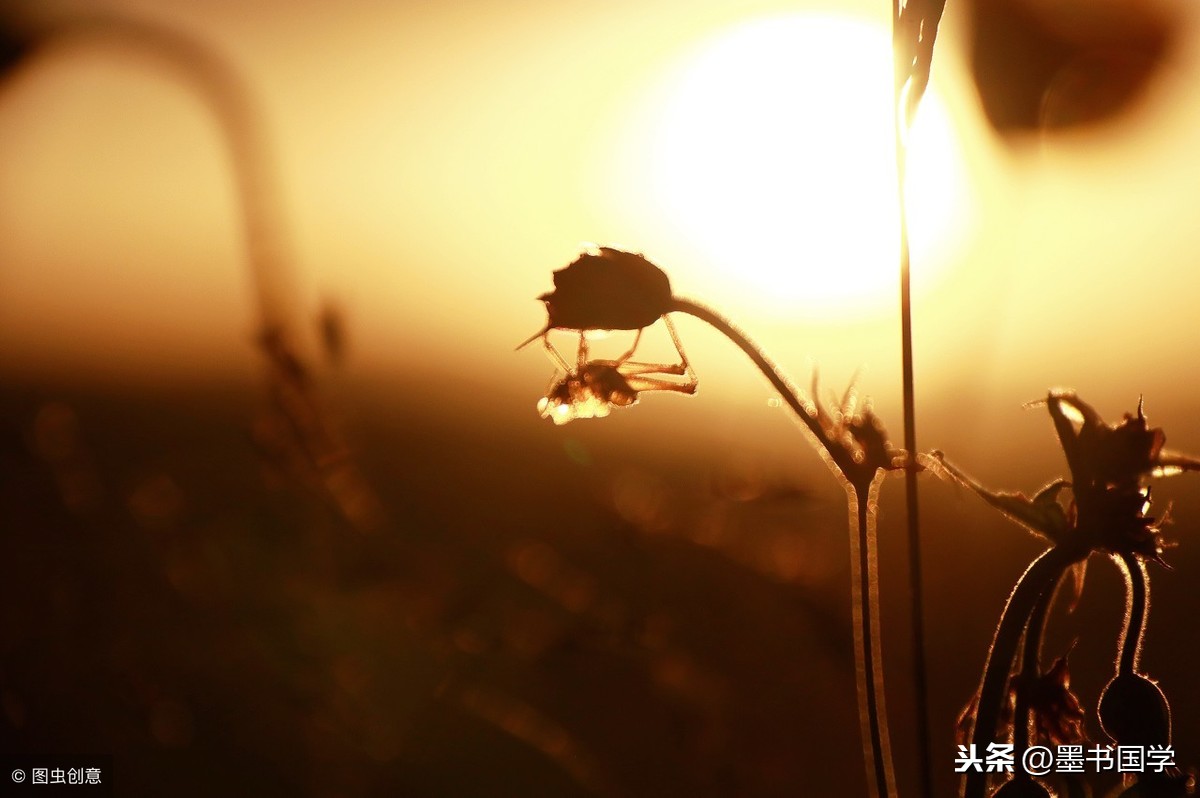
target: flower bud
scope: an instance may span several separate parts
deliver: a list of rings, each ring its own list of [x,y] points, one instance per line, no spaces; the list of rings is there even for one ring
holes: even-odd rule
[[[1166,697],[1156,683],[1142,675],[1133,673],[1121,673],[1111,680],[1102,693],[1099,705],[1099,716],[1103,731],[1119,745],[1168,745],[1171,739],[1170,712]]]

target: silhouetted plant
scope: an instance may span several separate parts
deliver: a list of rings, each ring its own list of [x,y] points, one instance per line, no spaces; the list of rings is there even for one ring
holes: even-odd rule
[[[0,13],[0,79],[22,67],[44,49],[59,44],[90,43],[112,46],[147,58],[194,90],[218,123],[233,171],[240,222],[246,250],[246,264],[256,312],[254,342],[263,356],[270,410],[253,427],[254,441],[267,462],[311,490],[354,526],[364,530],[378,526],[381,506],[317,395],[311,356],[302,348],[293,266],[280,206],[274,160],[259,103],[241,73],[216,49],[189,34],[164,25],[103,13],[45,20],[6,9]],[[324,312],[318,327],[332,360],[339,359],[344,338],[336,314]]]
[[[547,324],[525,343],[541,338],[558,371],[537,409],[556,423],[608,415],[612,408],[633,405],[644,391],[695,392],[696,380],[668,314],[684,312],[709,323],[744,351],[788,404],[845,490],[850,512],[855,651],[860,720],[869,795],[896,795],[884,697],[879,627],[875,516],[879,483],[889,471],[905,470],[912,614],[919,795],[933,794],[926,679],[917,475],[923,464],[943,477],[970,487],[996,509],[1053,543],[1019,579],[999,622],[978,693],[960,717],[964,754],[1007,739],[1017,765],[1032,745],[1083,746],[1085,711],[1071,687],[1067,652],[1041,667],[1045,624],[1064,574],[1072,573],[1077,599],[1087,559],[1095,552],[1108,553],[1126,575],[1127,609],[1114,675],[1099,700],[1098,715],[1103,728],[1117,746],[1141,746],[1170,755],[1170,708],[1160,687],[1136,669],[1149,602],[1148,560],[1161,563],[1161,520],[1147,515],[1151,497],[1147,478],[1200,469],[1200,460],[1163,451],[1163,431],[1149,428],[1141,409],[1116,426],[1105,425],[1094,409],[1070,392],[1051,392],[1045,401],[1066,455],[1072,478],[1053,481],[1034,496],[989,491],[936,452],[917,458],[915,426],[909,243],[904,194],[907,170],[906,136],[930,79],[936,35],[945,0],[893,0],[894,118],[898,197],[904,450],[893,447],[870,406],[858,409],[853,385],[833,411],[820,404],[815,377],[811,399],[804,396],[747,336],[721,315],[703,305],[673,296],[666,274],[641,256],[606,247],[584,255],[554,276],[555,291],[541,296],[548,310]],[[1121,797],[1190,795],[1192,778],[1177,768],[1165,767],[1139,773]],[[643,329],[663,319],[680,357],[676,365],[632,361]],[[602,360],[589,356],[588,330],[636,330],[633,346],[618,358]],[[1016,766],[1012,777],[991,794],[1005,798],[1040,798],[1060,794]],[[987,772],[967,769],[962,786],[964,798],[982,798],[990,786]],[[553,329],[578,332],[578,348],[572,360],[564,357],[548,340]],[[1080,777],[1068,773],[1061,777],[1062,794],[1073,798],[1090,794]]]
[[[1080,702],[1070,692],[1065,654],[1046,672],[1039,666],[1043,629],[1059,582],[1069,572],[1073,573],[1077,599],[1088,560],[1093,553],[1107,553],[1126,574],[1127,607],[1114,676],[1099,700],[1098,715],[1103,729],[1116,745],[1163,750],[1171,745],[1169,705],[1159,686],[1136,669],[1149,605],[1149,576],[1145,562],[1162,563],[1161,528],[1166,519],[1147,515],[1151,504],[1147,479],[1200,469],[1200,459],[1165,451],[1163,430],[1148,427],[1140,402],[1136,416],[1127,415],[1118,425],[1106,425],[1092,407],[1070,392],[1052,392],[1043,403],[1048,409],[1067,460],[1071,480],[1057,479],[1029,498],[1020,493],[991,492],[935,451],[929,461],[937,473],[971,489],[1010,519],[1050,541],[1053,546],[1037,558],[1019,580],[1001,616],[977,696],[964,713],[971,750],[980,752],[1012,733],[1014,758],[1018,763],[1027,749],[1031,726],[1040,737],[1054,744],[1082,742]],[[1142,773],[1127,795],[1173,795],[1186,788],[1190,777],[1174,770]],[[982,798],[986,791],[987,773],[969,768],[964,775],[965,798]],[[1002,719],[1011,692],[1016,694],[1016,709],[1011,718]],[[1024,653],[1016,675],[1011,671],[1020,648]],[[1018,768],[1014,781],[1029,780]]]
[[[1071,690],[1067,653],[1042,669],[1043,630],[1061,580],[1072,573],[1077,599],[1090,555],[1106,552],[1125,572],[1128,606],[1113,677],[1099,701],[1098,716],[1104,730],[1117,746],[1138,746],[1165,754],[1171,751],[1169,705],[1160,687],[1136,669],[1150,599],[1146,560],[1162,564],[1162,518],[1151,517],[1149,479],[1200,469],[1200,460],[1165,450],[1163,430],[1149,427],[1141,407],[1116,425],[1106,425],[1091,406],[1070,392],[1055,391],[1034,405],[1047,406],[1066,457],[1071,479],[1055,479],[1032,496],[991,491],[935,451],[919,459],[939,476],[970,488],[998,511],[1053,544],[1021,576],[1002,614],[977,695],[963,712],[964,750],[981,751],[1010,738],[1015,763],[1022,763],[1031,741],[1042,746],[1083,744],[1083,706]],[[666,275],[642,256],[607,248],[586,254],[555,275],[556,291],[541,297],[548,309],[548,324],[530,340],[541,338],[558,371],[538,410],[558,423],[607,415],[612,407],[632,406],[644,391],[694,392],[697,383],[667,313],[684,312],[710,324],[746,353],[792,410],[847,493],[850,510],[856,657],[864,749],[872,794],[895,795],[879,645],[875,516],[880,479],[916,459],[893,447],[870,406],[858,408],[853,386],[833,411],[821,404],[815,377],[811,399],[805,396],[741,330],[710,308],[672,295]],[[651,314],[660,311],[681,356],[679,365],[633,362],[642,329],[658,320]],[[1187,795],[1191,777],[1175,768],[1143,772],[1122,796]],[[617,359],[590,359],[586,332],[609,325],[638,331],[634,345]],[[1006,797],[1050,795],[1048,789],[1018,767],[1015,776],[993,794]],[[579,335],[574,361],[568,361],[548,340],[550,329],[571,330]],[[964,798],[983,798],[989,785],[986,771],[967,769],[963,785]],[[1066,785],[1067,794],[1082,794],[1078,778]]]
[[[804,396],[747,335],[718,313],[699,303],[674,296],[665,273],[642,256],[606,247],[584,254],[554,276],[556,290],[541,297],[549,312],[546,325],[521,346],[540,338],[558,370],[545,396],[538,403],[539,413],[561,424],[574,419],[607,416],[611,408],[633,405],[641,392],[665,390],[692,394],[697,383],[668,314],[680,311],[710,324],[746,353],[796,415],[824,460],[846,490],[850,517],[854,634],[861,728],[871,794],[894,795],[895,781],[886,717],[878,609],[876,510],[879,483],[887,473],[902,468],[908,458],[890,444],[883,426],[868,403],[860,407],[854,386],[847,390],[837,408],[829,409],[820,400],[815,375],[811,398]],[[662,318],[681,358],[679,364],[657,364],[632,361],[643,329]],[[614,360],[591,359],[586,333],[598,329],[637,330],[633,347]],[[570,361],[548,341],[551,328],[578,333],[578,350]],[[686,383],[671,380],[683,376]]]

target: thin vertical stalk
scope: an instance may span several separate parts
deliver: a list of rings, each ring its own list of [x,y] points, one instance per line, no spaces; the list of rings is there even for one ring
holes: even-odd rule
[[[912,659],[916,716],[916,733],[918,752],[919,794],[930,795],[932,788],[932,770],[924,615],[922,554],[920,534],[917,474],[914,371],[910,268],[911,264],[905,194],[907,153],[904,138],[904,82],[896,81],[893,115],[897,174],[897,194],[899,237],[900,292],[904,447],[909,454],[905,472],[906,520],[911,595]],[[894,7],[894,20],[899,21],[899,9]]]

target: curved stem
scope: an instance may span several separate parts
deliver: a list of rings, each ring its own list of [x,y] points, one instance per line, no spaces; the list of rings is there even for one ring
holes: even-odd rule
[[[860,723],[870,796],[892,796],[896,792],[885,706],[878,605],[878,562],[875,531],[875,510],[878,487],[883,472],[874,472],[868,477],[858,473],[853,480],[838,467],[831,454],[833,444],[821,424],[815,403],[803,400],[801,393],[749,337],[730,321],[708,307],[692,301],[676,298],[671,310],[689,314],[713,326],[747,354],[815,439],[826,463],[839,478],[847,493],[851,527],[852,605],[856,668],[856,686],[859,699]]]
[[[670,310],[687,314],[697,318],[715,328],[743,351],[778,392],[811,434],[815,436],[822,449],[828,449],[830,442],[819,422],[815,405],[802,399],[802,394],[763,351],[737,326],[714,310],[698,302],[675,297]]]
[[[1119,655],[1118,674],[1132,674],[1136,672],[1147,619],[1149,604],[1149,577],[1143,561],[1134,555],[1122,552],[1119,561],[1125,576],[1127,597],[1125,621],[1119,646]]]
[[[1041,675],[1040,665],[1043,646],[1046,621],[1058,589],[1058,581],[1038,598],[1031,614],[1022,645],[1022,664],[1017,678],[1022,685],[1026,687]],[[1030,712],[1029,691],[1025,689],[1017,689],[1014,713],[1014,761],[1019,762],[1029,744]],[[1016,768],[1016,779],[1029,778],[1029,774],[1022,769]]]
[[[255,303],[259,336],[288,338],[289,347],[297,344],[289,339],[294,326],[294,287],[279,208],[277,184],[257,103],[240,75],[211,47],[181,32],[155,24],[117,17],[97,16],[55,22],[32,32],[38,43],[64,39],[110,41],[148,55],[162,62],[195,88],[214,115],[222,131],[232,165]]]
[[[1031,615],[1040,598],[1053,587],[1071,564],[1079,560],[1084,555],[1074,549],[1059,545],[1047,550],[1034,561],[1020,578],[1005,606],[988,656],[978,697],[971,741],[977,751],[982,752],[994,741],[1001,709],[1006,698],[1006,689],[1017,647],[1025,631]],[[963,798],[983,798],[986,789],[987,773],[968,771],[964,777]]]
[[[24,57],[38,47],[57,42],[96,41],[120,46],[155,59],[192,87],[215,117],[230,158],[254,304],[259,349],[266,356],[268,385],[272,402],[290,434],[283,457],[291,457],[293,448],[340,514],[361,530],[375,527],[381,517],[381,506],[355,466],[335,426],[329,423],[313,393],[311,375],[298,332],[297,292],[283,225],[273,161],[256,99],[240,75],[218,51],[185,33],[150,23],[114,16],[98,15],[45,23],[26,32],[30,46],[20,54]]]

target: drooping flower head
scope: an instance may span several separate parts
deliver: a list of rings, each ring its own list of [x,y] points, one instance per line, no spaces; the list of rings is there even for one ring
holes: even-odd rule
[[[559,372],[538,405],[539,413],[561,425],[576,418],[606,417],[613,407],[623,407],[635,403],[641,391],[671,391],[688,394],[695,393],[697,382],[669,316],[676,304],[667,275],[643,256],[609,247],[600,247],[582,254],[565,268],[553,272],[554,290],[539,297],[547,308],[547,324],[517,349],[540,337]],[[649,363],[632,360],[645,329],[661,319],[680,359],[678,363]],[[589,355],[588,331],[636,330],[632,346],[617,359],[594,359]],[[579,333],[578,350],[573,358],[564,357],[550,341],[547,334],[554,329]]]
[[[607,247],[599,247],[593,251],[585,252],[574,261],[553,274],[554,290],[538,297],[546,306],[548,319],[544,328],[529,338],[522,346],[554,329],[581,331],[596,330],[640,330],[651,325],[671,311],[674,300],[667,274],[641,255]]]

